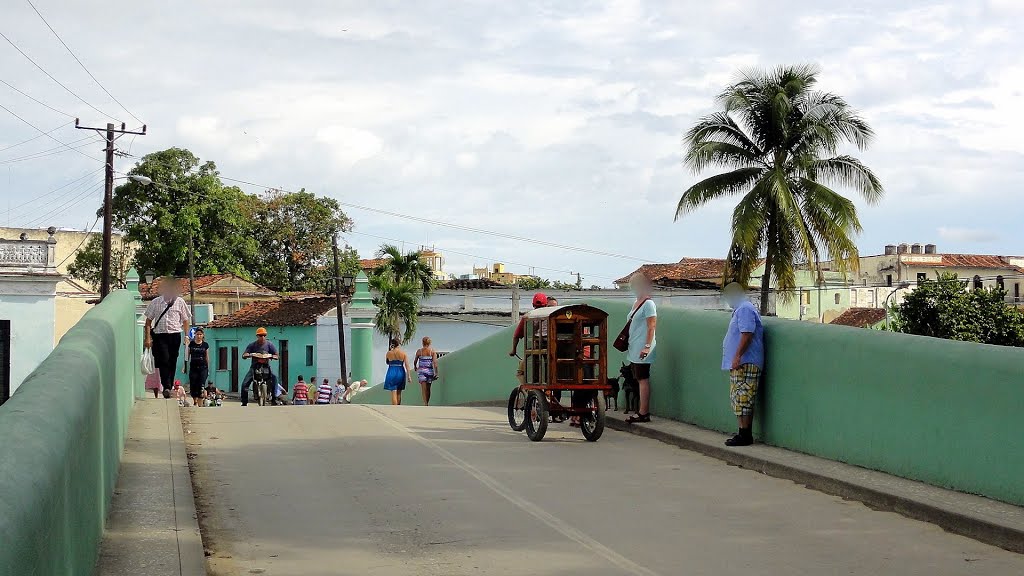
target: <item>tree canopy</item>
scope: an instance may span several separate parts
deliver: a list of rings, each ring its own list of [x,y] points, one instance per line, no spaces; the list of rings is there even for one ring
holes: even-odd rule
[[[701,118],[687,133],[685,162],[696,174],[710,168],[723,168],[727,171],[706,178],[685,190],[675,210],[678,219],[719,198],[741,196],[732,216],[732,240],[727,275],[746,283],[764,254],[765,270],[762,282],[762,314],[767,312],[769,290],[773,284],[783,294],[792,294],[799,266],[817,266],[822,259],[831,259],[834,270],[856,270],[859,257],[854,238],[862,229],[853,202],[832,189],[832,185],[851,188],[870,204],[880,200],[884,189],[873,172],[856,158],[838,153],[841,145],[849,142],[863,151],[874,136],[870,126],[840,96],[815,90],[818,70],[813,66],[786,66],[767,71],[753,69],[742,73],[737,82],[727,87],[717,98],[722,110]]]

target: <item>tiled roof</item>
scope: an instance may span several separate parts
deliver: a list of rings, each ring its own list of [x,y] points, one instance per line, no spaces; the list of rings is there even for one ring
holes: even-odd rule
[[[454,279],[438,285],[436,289],[452,290],[487,289],[498,288],[507,288],[507,286],[489,279]]]
[[[212,328],[251,327],[270,326],[312,326],[316,324],[317,318],[335,308],[335,297],[317,296],[319,297],[287,298],[278,300],[254,302],[227,316],[220,317],[207,325]]]
[[[384,258],[380,258],[376,259],[360,259],[360,268],[365,271],[369,270],[373,270],[387,263],[388,259]]]
[[[210,294],[235,294],[237,290],[231,289],[206,289],[222,280],[239,277],[233,274],[216,274],[196,277],[194,281],[195,291]],[[163,279],[157,279],[152,284],[140,283],[139,288],[140,294],[143,300],[151,300],[159,296],[159,288]],[[276,295],[274,291],[243,279],[247,283],[251,284],[256,289],[248,291],[242,290],[243,294]],[[178,278],[179,292],[184,294],[189,292],[189,278]]]
[[[847,310],[830,322],[830,324],[866,328],[877,324],[886,319],[886,310],[883,308],[859,308],[855,307]]]
[[[1012,265],[1007,259],[1001,256],[991,255],[949,254],[941,254],[941,264],[921,264],[926,266],[965,268],[996,269],[1006,269],[1024,272],[1024,268]]]
[[[713,281],[723,278],[726,260],[711,258],[683,258],[676,264],[645,264],[632,273],[615,281],[616,284],[626,284],[633,273],[640,272],[651,281],[661,286],[700,287],[716,287],[717,283]]]

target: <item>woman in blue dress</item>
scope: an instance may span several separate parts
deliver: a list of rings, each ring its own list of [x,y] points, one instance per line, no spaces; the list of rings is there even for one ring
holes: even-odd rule
[[[411,377],[406,353],[402,350],[400,340],[393,338],[390,342],[390,348],[386,355],[386,360],[388,367],[383,386],[385,390],[391,391],[392,401],[392,405],[400,405],[402,392],[405,388]]]

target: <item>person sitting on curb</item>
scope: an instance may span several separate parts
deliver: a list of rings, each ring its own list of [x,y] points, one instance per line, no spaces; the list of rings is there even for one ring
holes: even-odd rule
[[[723,346],[722,369],[729,371],[731,404],[738,423],[738,433],[724,443],[728,446],[748,446],[753,444],[752,428],[754,404],[765,360],[762,323],[758,311],[746,297],[743,288],[740,284],[733,282],[726,286],[723,291],[724,298],[733,311]]]

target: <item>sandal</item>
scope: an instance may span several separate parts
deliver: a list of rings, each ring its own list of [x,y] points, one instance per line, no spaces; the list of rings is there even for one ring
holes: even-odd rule
[[[647,423],[651,422],[650,414],[646,414],[642,415],[638,413],[625,420],[626,422],[631,424],[638,423]]]

